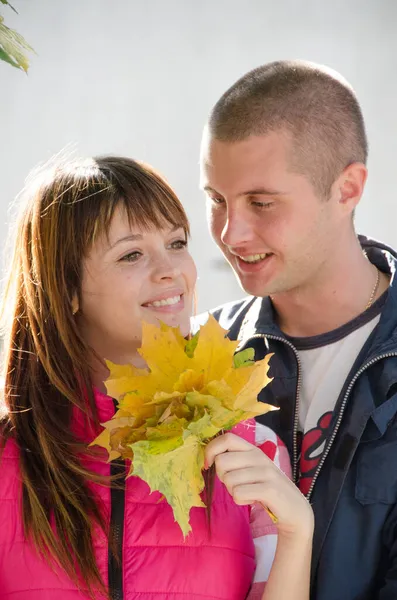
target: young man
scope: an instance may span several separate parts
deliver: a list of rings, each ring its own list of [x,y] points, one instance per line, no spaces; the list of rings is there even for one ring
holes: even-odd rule
[[[356,236],[353,213],[362,195],[366,179],[367,140],[361,111],[353,90],[338,74],[312,63],[282,61],[265,65],[243,76],[220,99],[211,112],[202,143],[202,186],[208,196],[208,211],[211,233],[250,298],[212,311],[233,338],[241,340],[240,348],[252,346],[258,359],[268,352],[275,352],[270,363],[273,383],[262,391],[260,399],[280,407],[259,420],[276,430],[291,452],[295,480],[314,508],[316,522],[312,567],[312,597],[317,600],[396,600],[397,592],[397,289],[394,277],[396,253],[382,244]]]

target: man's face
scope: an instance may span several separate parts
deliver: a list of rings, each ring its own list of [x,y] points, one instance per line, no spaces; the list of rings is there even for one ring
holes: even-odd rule
[[[210,138],[202,140],[201,185],[207,195],[208,220],[212,236],[232,267],[242,287],[247,293],[257,296],[266,296],[290,291],[314,283],[337,243],[341,217],[337,201],[319,198],[308,177],[290,170],[291,140],[284,132],[274,132],[263,136],[252,136],[239,142],[224,142]]]

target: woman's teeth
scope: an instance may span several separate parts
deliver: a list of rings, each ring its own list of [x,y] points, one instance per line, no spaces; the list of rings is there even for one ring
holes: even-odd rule
[[[264,254],[256,254],[244,257],[240,256],[239,257],[243,262],[252,263],[258,262],[270,255],[267,253]]]
[[[147,306],[159,307],[164,306],[177,304],[181,299],[181,295],[177,295],[179,296],[176,296],[164,299],[150,303],[147,304]]]

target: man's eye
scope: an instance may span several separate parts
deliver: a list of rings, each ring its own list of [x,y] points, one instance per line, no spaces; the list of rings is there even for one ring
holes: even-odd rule
[[[266,202],[254,201],[253,200],[252,205],[260,209],[264,209],[269,208],[275,203],[271,202]]]
[[[215,204],[219,205],[224,203],[224,199],[223,198],[219,198],[210,196],[210,200]]]

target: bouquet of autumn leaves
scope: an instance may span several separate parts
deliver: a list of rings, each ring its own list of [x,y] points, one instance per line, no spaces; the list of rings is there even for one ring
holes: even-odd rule
[[[128,365],[121,366],[106,362],[111,374],[105,383],[108,394],[118,401],[118,410],[111,420],[103,424],[105,430],[91,443],[106,448],[110,461],[120,457],[132,460],[129,475],[138,476],[148,484],[152,492],[157,490],[163,495],[171,507],[184,536],[190,532],[189,516],[191,508],[204,506],[200,495],[204,488],[203,468],[205,444],[220,432],[229,430],[239,422],[267,412],[274,407],[257,401],[257,394],[270,382],[268,374],[270,354],[260,361],[253,362],[254,349],[247,349],[235,354],[238,343],[225,338],[226,332],[211,315],[208,320],[191,339],[186,340],[176,328],[143,324],[142,345],[139,352],[147,364],[147,370]]]

